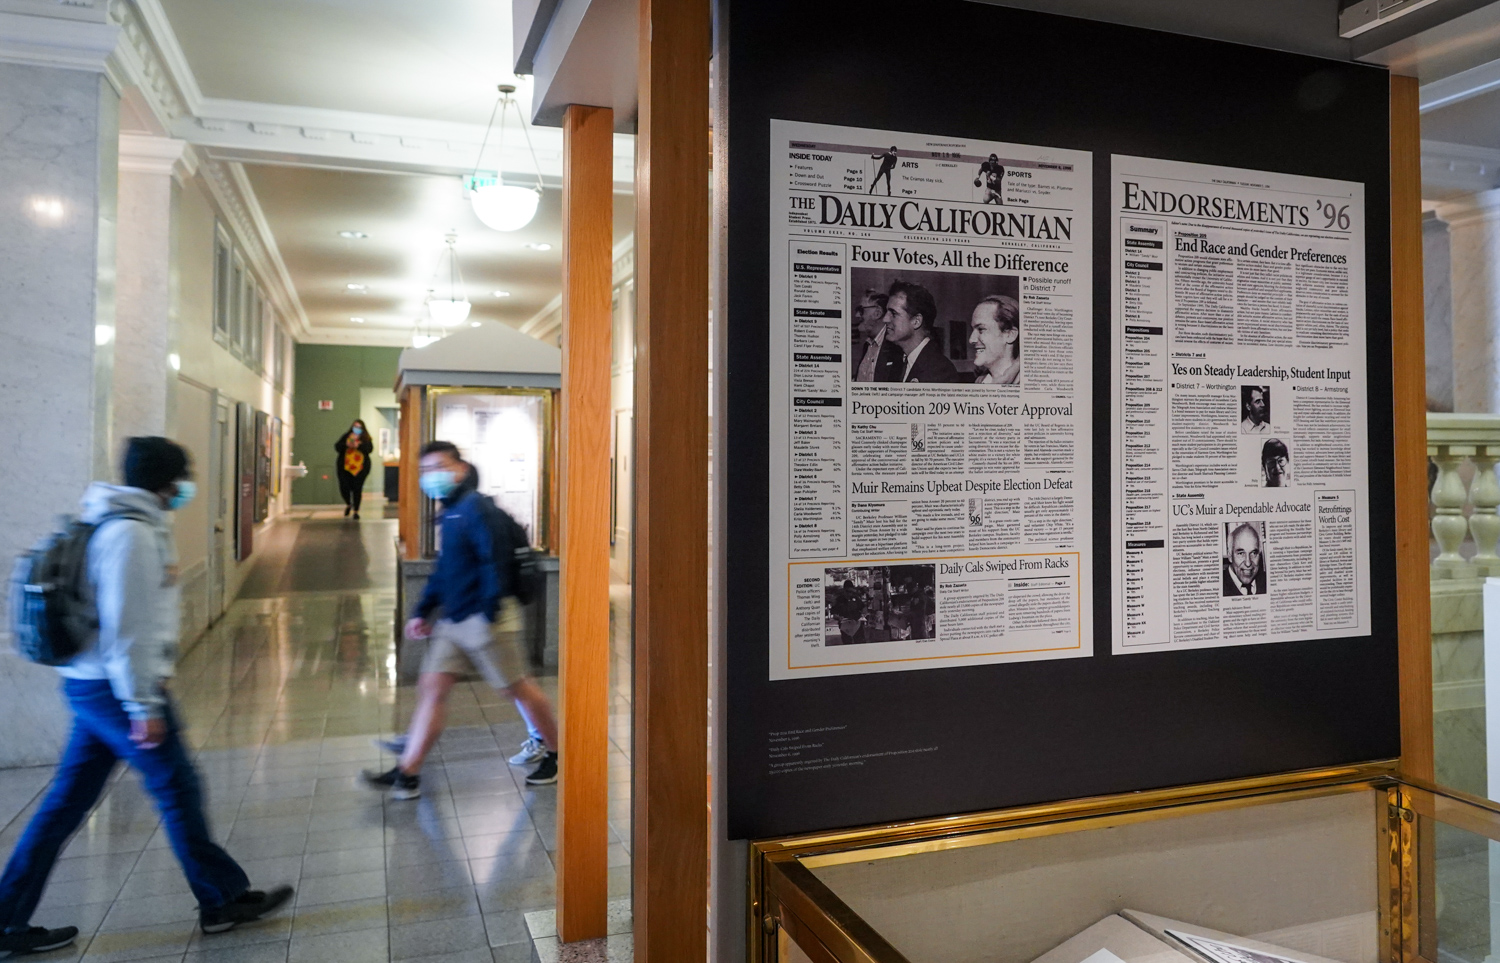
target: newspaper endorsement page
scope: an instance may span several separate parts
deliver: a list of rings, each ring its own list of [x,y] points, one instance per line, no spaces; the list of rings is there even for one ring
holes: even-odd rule
[[[1370,603],[1363,184],[1125,156],[1112,157],[1112,350],[1113,652],[1117,654],[1369,635]]]
[[[1091,154],[1084,152],[900,132],[772,121],[770,265],[770,678],[781,679],[1091,656]]]

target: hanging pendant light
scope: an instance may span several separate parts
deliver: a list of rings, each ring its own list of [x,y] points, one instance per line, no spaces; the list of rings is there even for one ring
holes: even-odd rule
[[[444,328],[455,326],[466,320],[471,310],[471,304],[462,292],[462,279],[456,256],[456,233],[450,232],[446,237],[446,255],[449,261],[449,289],[445,298],[435,297],[430,289],[427,305],[430,316],[435,323]],[[441,270],[441,260],[437,268]]]
[[[443,335],[435,331],[430,320],[420,316],[415,319],[412,337],[412,344],[414,348],[423,348],[442,339]]]
[[[516,89],[513,85],[499,85],[500,95],[492,114],[474,171],[465,181],[466,193],[477,217],[487,226],[494,230],[507,232],[521,229],[532,221],[537,211],[543,190],[542,176],[525,118],[513,96]],[[499,144],[501,163],[504,159],[505,115],[514,106],[532,160],[536,176],[536,187],[508,185],[503,182],[503,170],[491,175],[481,175],[479,168],[497,114],[500,121]]]

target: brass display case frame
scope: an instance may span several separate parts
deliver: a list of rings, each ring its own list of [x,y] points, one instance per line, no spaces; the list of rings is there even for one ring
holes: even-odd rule
[[[792,941],[816,963],[908,963],[908,959],[817,877],[813,870],[822,866],[990,844],[1292,800],[1354,792],[1385,792],[1387,820],[1380,828],[1379,850],[1388,860],[1380,909],[1380,963],[1431,963],[1437,959],[1434,858],[1435,823],[1441,822],[1500,843],[1500,804],[1400,775],[1392,761],[1074,800],[760,841],[750,846],[749,959],[754,963],[786,963]]]
[[[533,538],[534,545],[550,548],[553,544],[556,499],[554,488],[557,482],[557,426],[556,419],[557,389],[544,387],[518,387],[423,385],[422,423],[424,444],[435,439],[438,402],[445,395],[484,395],[534,397],[541,400],[539,501],[537,530]],[[432,557],[435,551],[435,537],[430,500],[423,499],[420,521],[422,557]]]

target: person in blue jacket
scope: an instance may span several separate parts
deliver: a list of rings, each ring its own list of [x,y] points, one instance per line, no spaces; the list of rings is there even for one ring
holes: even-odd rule
[[[512,700],[532,731],[540,734],[547,750],[525,782],[532,786],[556,783],[558,770],[557,725],[550,701],[529,673],[519,639],[520,609],[507,582],[512,546],[500,543],[491,516],[501,510],[479,491],[477,470],[462,459],[456,445],[435,440],[421,450],[421,491],[440,502],[440,545],[435,567],[405,629],[408,639],[429,639],[418,682],[418,700],[405,739],[394,743],[402,752],[397,766],[385,772],[365,772],[368,785],[390,789],[393,799],[414,799],[420,797],[420,769],[445,727],[449,694],[461,675],[472,669]]]

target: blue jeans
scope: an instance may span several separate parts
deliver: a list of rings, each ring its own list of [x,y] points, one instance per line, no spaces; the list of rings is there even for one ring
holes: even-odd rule
[[[0,930],[26,926],[41,897],[47,879],[62,848],[97,801],[119,759],[135,767],[160,810],[171,846],[202,909],[217,908],[235,899],[249,888],[245,872],[211,837],[204,812],[200,781],[180,738],[177,722],[170,704],[166,711],[167,736],[156,748],[145,750],[130,742],[130,720],[122,703],[115,697],[107,680],[64,680],[63,690],[75,716],[70,738],[49,791],[18,844],[0,879]]]

